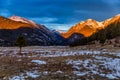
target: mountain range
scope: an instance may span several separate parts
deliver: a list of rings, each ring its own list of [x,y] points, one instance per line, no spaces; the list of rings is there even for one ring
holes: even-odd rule
[[[0,16],[0,46],[14,46],[15,44],[16,38],[21,35],[25,37],[27,41],[28,45],[34,45],[45,46],[62,45],[72,45],[74,46],[83,44],[87,44],[95,41],[99,41],[101,43],[105,43],[107,40],[112,39],[117,37],[117,40],[120,35],[120,14],[108,19],[101,22],[92,19],[88,19],[84,21],[82,21],[73,26],[66,32],[67,31],[57,30],[51,30],[44,26],[45,25],[38,24],[31,20],[29,20],[25,18],[18,16],[12,16],[8,18],[6,18],[2,16]]]

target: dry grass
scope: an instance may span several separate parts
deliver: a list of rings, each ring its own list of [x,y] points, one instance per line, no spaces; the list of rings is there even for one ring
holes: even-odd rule
[[[88,59],[92,60],[88,67],[89,67],[93,64],[95,64],[100,65],[97,67],[101,70],[106,74],[111,72],[111,70],[103,68],[102,65],[99,64],[102,64],[98,62],[94,62],[95,56],[100,56],[114,58],[120,58],[112,54],[97,54],[79,55],[69,56],[53,57],[45,57],[37,56],[35,55],[41,54],[45,54],[48,52],[33,53],[35,52],[28,51],[28,53],[23,55],[13,54],[14,50],[14,48],[12,48],[6,52],[5,53],[0,55],[0,80],[5,79],[9,79],[9,77],[20,75],[21,73],[25,73],[27,71],[34,71],[36,70],[41,73],[41,75],[35,79],[29,76],[24,79],[29,80],[78,80],[76,79],[85,80],[87,79],[92,80],[108,80],[108,78],[107,77],[103,77],[99,75],[95,74],[97,75],[90,74],[90,71],[89,73],[89,74],[82,76],[78,76],[72,73],[76,70],[75,67],[74,69],[72,64],[66,64],[66,60],[77,60],[86,61],[84,60]],[[50,51],[55,52],[57,50],[62,51],[60,52],[68,51],[72,49],[72,51],[78,50],[82,48],[81,47],[73,48],[64,48],[56,47],[58,48],[52,47],[47,50],[52,50]],[[40,65],[35,63],[31,62],[33,60],[42,60],[47,62],[47,64]],[[85,72],[83,71],[89,71],[89,70],[82,65],[77,66],[82,68],[81,69],[77,71]],[[29,47],[30,48],[26,48],[23,50],[33,50],[33,48]],[[46,50],[46,48],[42,47],[41,50]],[[41,49],[35,47],[35,50]],[[44,74],[45,71],[47,71],[47,74]],[[1,50],[2,53],[2,49],[4,50],[4,48],[3,47]],[[5,48],[5,49],[9,49],[7,48]],[[98,71],[100,72],[99,69]],[[62,72],[57,72],[60,71]],[[7,53],[9,54],[6,54]],[[12,54],[14,55],[11,55]]]

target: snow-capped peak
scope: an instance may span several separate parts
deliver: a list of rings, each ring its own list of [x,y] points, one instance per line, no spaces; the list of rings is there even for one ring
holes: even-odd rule
[[[87,21],[93,21],[93,19],[87,19]]]
[[[102,22],[97,22],[99,26],[97,27],[103,27],[104,26]]]
[[[103,25],[99,22],[95,20],[91,19],[87,19],[85,22],[86,25],[90,26],[94,26],[94,28],[96,28],[101,26]]]
[[[86,22],[82,21],[78,24],[82,24]]]
[[[93,19],[88,19],[84,22],[87,23],[97,23],[97,21]]]
[[[30,20],[17,16],[11,16],[9,19],[16,21],[20,21],[21,22],[30,24],[37,27],[36,23]]]

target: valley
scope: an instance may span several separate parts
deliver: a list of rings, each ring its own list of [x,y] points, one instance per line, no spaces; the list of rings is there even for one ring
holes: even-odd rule
[[[120,80],[120,0],[0,0],[0,80]]]
[[[0,80],[103,80],[119,80],[120,78],[120,45],[120,15],[117,15],[112,18],[106,20],[102,22],[99,22],[92,19],[88,19],[77,24],[73,26],[66,32],[65,32],[61,30],[51,30],[44,26],[45,25],[38,24],[30,20],[17,16],[13,16],[9,18],[1,17],[0,18],[0,47]],[[19,51],[19,49],[22,44],[26,44],[28,45],[22,46],[22,51]],[[23,41],[18,37],[22,36]],[[16,45],[16,40],[19,45]]]

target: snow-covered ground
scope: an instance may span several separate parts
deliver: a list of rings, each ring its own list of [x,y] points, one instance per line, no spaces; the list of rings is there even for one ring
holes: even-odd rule
[[[84,50],[80,50],[78,51],[70,51],[60,52],[62,51],[50,52],[50,51],[45,54],[41,54],[42,57],[54,57],[67,56],[71,56],[78,55],[82,55],[95,54],[100,54],[100,51],[92,51]]]
[[[72,64],[73,66],[72,67],[76,70],[72,72],[78,76],[81,76],[90,75],[88,74],[92,75],[96,75],[96,74],[101,76],[106,77],[110,79],[119,79],[120,77],[120,58],[114,58],[116,59],[100,56],[95,56],[95,59],[90,60],[92,59],[80,60],[67,60],[66,63],[68,64]],[[81,70],[85,69],[84,70],[84,71]],[[109,71],[107,72],[104,71]]]
[[[10,78],[8,79],[13,80],[26,80],[26,78],[30,77],[34,79],[40,76],[40,73],[37,71],[28,71],[25,73],[21,73],[21,74],[17,76],[13,76]]]
[[[42,77],[46,77],[47,75],[63,74],[66,76],[72,77],[66,74],[67,68],[64,69],[66,70],[62,70],[61,67],[70,66],[72,71],[68,73],[73,74],[78,77],[79,77],[78,79],[83,76],[87,76],[86,78],[86,80],[88,76],[93,76],[92,78],[94,79],[96,75],[104,78],[116,80],[114,79],[120,79],[120,54],[119,50],[115,52],[110,52],[110,51],[106,49],[102,50],[91,50],[85,49],[87,50],[78,49],[74,49],[66,47],[61,48],[61,47],[56,49],[52,47],[48,47],[46,48],[42,47],[42,48],[35,47],[33,48],[23,48],[22,53],[24,55],[18,55],[19,48],[0,48],[0,59],[1,59],[7,56],[8,58],[8,56],[18,58],[15,60],[19,63],[24,61],[25,60],[29,61],[25,64],[30,66],[34,67],[33,68],[26,70],[25,70],[17,75],[11,75],[9,78],[9,80],[25,80],[29,78],[36,79]],[[58,63],[59,66],[55,67],[56,64],[53,63]],[[53,64],[52,66],[48,66],[51,64]],[[64,63],[57,62],[60,61]],[[4,79],[5,78],[6,80],[6,77],[2,78]],[[54,68],[53,69],[53,70],[50,69]],[[60,59],[62,60],[59,60]],[[62,65],[59,65],[60,64]],[[32,70],[33,69],[35,70]]]
[[[12,78],[9,78],[9,80],[25,80],[25,78],[24,74],[21,74],[17,76],[13,76]]]
[[[41,65],[39,64],[46,64],[46,62],[45,61],[37,60],[32,60],[31,62]]]
[[[38,49],[33,49],[31,50],[27,49],[23,49],[22,54],[25,55],[29,54],[30,53],[34,53],[33,56],[30,57],[34,57],[38,56],[45,57],[54,57],[67,56],[81,55],[85,55],[98,54],[105,54],[105,52],[103,52],[95,50],[71,50],[73,49],[69,50],[60,50],[62,49],[58,50],[60,49],[56,50],[52,50]],[[5,49],[7,50],[1,50],[0,53],[2,55],[9,55],[13,56],[17,55],[17,54],[19,51],[19,49],[15,49],[11,50],[9,49]]]

